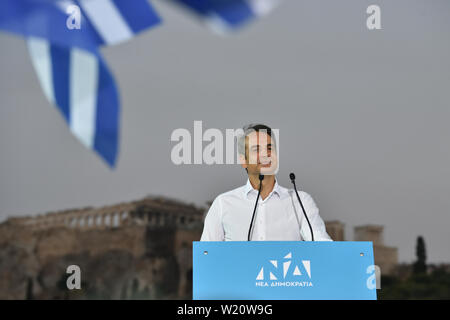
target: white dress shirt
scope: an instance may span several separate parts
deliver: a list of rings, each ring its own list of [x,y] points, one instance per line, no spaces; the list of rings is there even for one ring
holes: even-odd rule
[[[311,240],[311,233],[294,190],[281,187],[276,180],[273,190],[264,200],[260,197],[254,219],[251,240],[258,241],[282,241]],[[247,241],[249,229],[258,191],[253,188],[248,179],[247,184],[243,186],[217,196],[213,202],[206,216],[201,241]],[[307,215],[314,233],[314,241],[332,241],[326,231],[324,222],[319,215],[319,211],[312,197],[305,192],[298,191]]]

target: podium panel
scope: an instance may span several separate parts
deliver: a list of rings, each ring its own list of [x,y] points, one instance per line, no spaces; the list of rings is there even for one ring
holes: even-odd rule
[[[261,241],[200,242],[196,240],[193,244],[193,299],[198,300],[328,300],[376,300],[375,277],[373,267],[374,263],[372,242],[355,242],[345,241],[341,242],[269,241],[265,242]]]

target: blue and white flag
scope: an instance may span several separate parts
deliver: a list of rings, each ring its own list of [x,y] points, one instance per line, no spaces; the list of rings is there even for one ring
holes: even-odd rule
[[[0,29],[22,35],[27,40],[30,56],[45,95],[60,111],[69,126],[71,131],[85,146],[96,151],[111,167],[115,166],[118,154],[120,111],[119,95],[114,79],[100,53],[99,47],[106,45],[113,45],[131,38],[137,33],[160,23],[160,19],[147,0],[0,0]],[[281,0],[168,0],[189,9],[216,31],[223,32],[234,30],[267,13]]]
[[[280,0],[170,0],[170,2],[180,5],[186,8],[195,14],[209,26],[210,28],[219,33],[226,33],[237,29],[247,24],[256,18],[261,17],[269,13],[275,6],[279,4]]]
[[[137,33],[158,24],[161,20],[146,0],[0,0],[0,29],[23,35],[27,40],[30,56],[45,95],[60,111],[67,122],[71,131],[83,144],[97,152],[111,167],[115,166],[118,153],[119,139],[119,124],[120,108],[119,97],[115,82],[99,51],[99,46],[116,44],[131,38]],[[78,26],[71,28],[71,13],[74,19],[79,19]]]

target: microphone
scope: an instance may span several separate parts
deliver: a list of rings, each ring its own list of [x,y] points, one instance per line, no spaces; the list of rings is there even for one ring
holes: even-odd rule
[[[253,213],[252,217],[251,222],[248,233],[248,241],[250,241],[252,228],[257,206],[261,191],[262,185],[262,180],[264,179],[264,175],[260,174],[259,175],[259,179],[260,183],[257,197]]]
[[[297,188],[295,182],[295,174],[291,172],[289,176],[291,181],[294,186],[294,189],[299,202],[303,211],[305,217],[309,226],[311,232],[312,240],[313,242],[314,240],[314,236],[312,228],[308,218],[305,211],[304,207],[297,191]]]

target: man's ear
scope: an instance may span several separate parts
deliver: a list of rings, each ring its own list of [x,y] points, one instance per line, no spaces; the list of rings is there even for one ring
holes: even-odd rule
[[[245,156],[241,154],[240,153],[239,158],[241,166],[245,169],[247,169],[248,165],[246,162]]]

